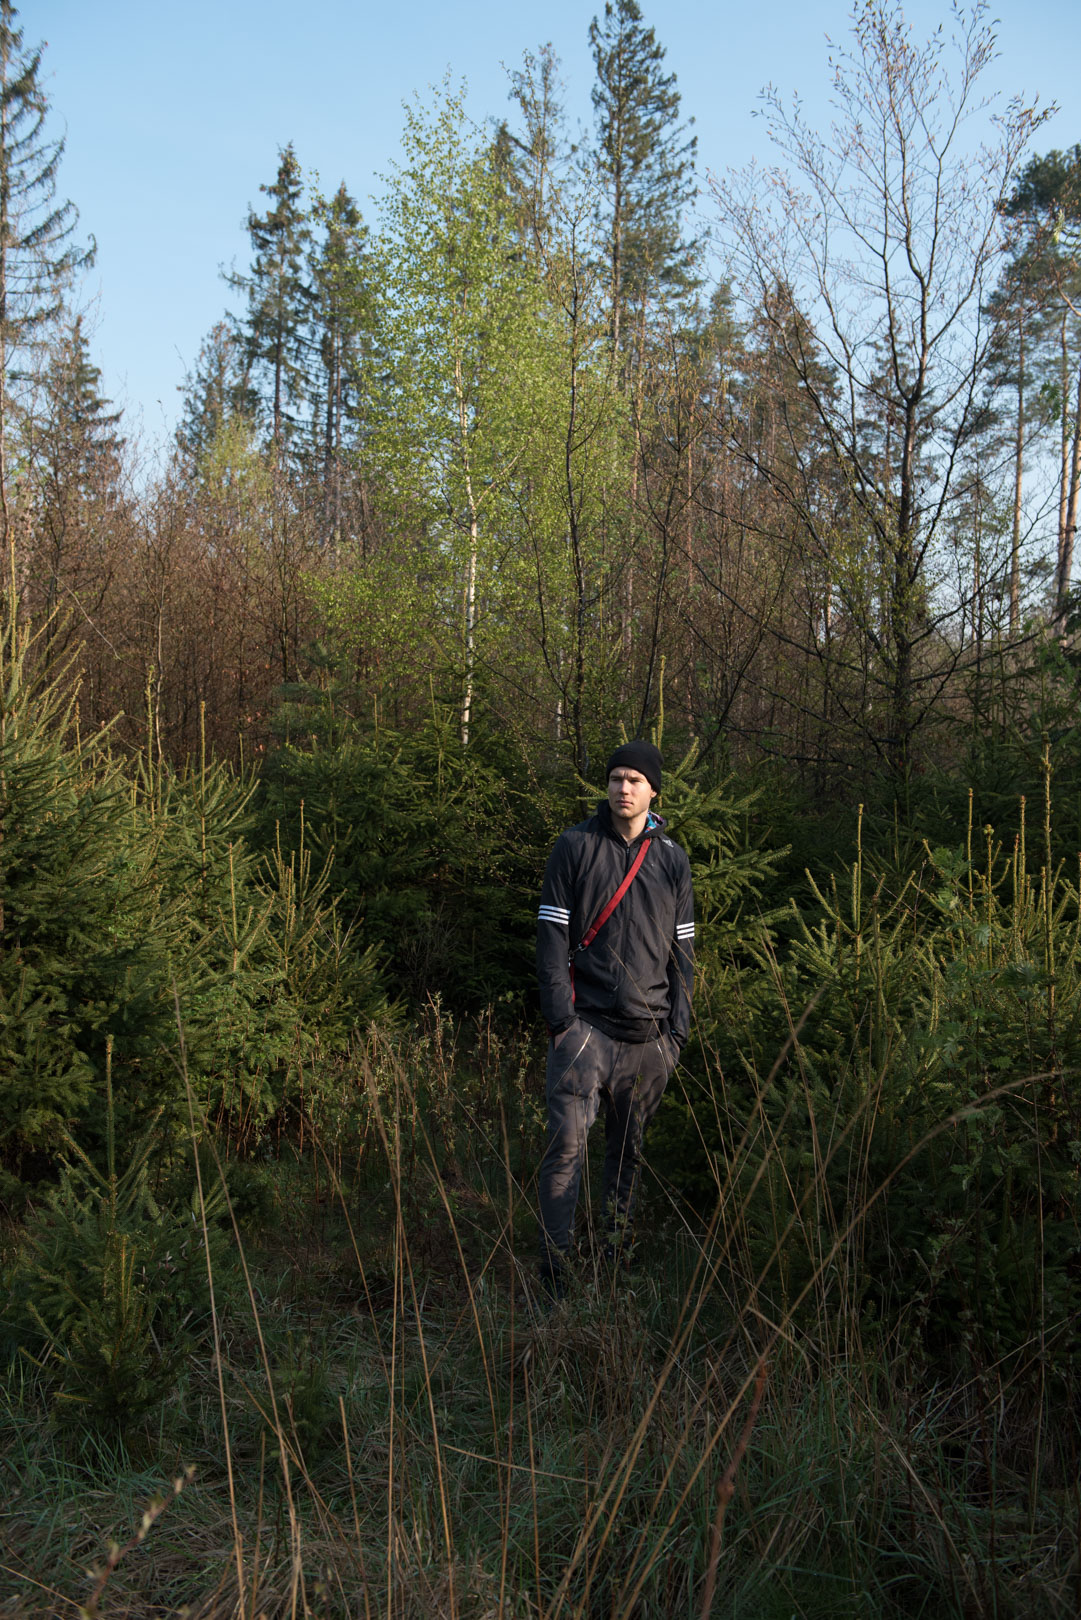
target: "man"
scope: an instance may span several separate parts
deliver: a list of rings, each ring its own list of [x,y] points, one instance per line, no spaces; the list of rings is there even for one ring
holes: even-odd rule
[[[603,1102],[606,1139],[603,1198],[609,1256],[624,1254],[635,1194],[643,1131],[655,1112],[689,1031],[693,973],[694,910],[689,863],[685,852],[664,834],[664,820],[649,808],[661,787],[662,756],[654,745],[638,739],[615,750],[607,764],[607,796],[593,816],[560,835],[548,860],[540,902],[537,955],[541,1010],[550,1033],[547,1062],[548,1137],[539,1177],[542,1281],[557,1298],[563,1293],[562,1266],[570,1247],[588,1133]]]

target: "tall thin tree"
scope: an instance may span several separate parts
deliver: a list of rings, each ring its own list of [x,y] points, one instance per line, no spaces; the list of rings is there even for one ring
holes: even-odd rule
[[[654,292],[683,290],[692,285],[695,244],[684,236],[684,213],[695,196],[694,163],[697,140],[680,121],[680,98],[674,74],[663,71],[665,52],[652,27],[645,26],[637,0],[606,0],[603,24],[595,16],[588,32],[597,75],[592,94],[596,123],[595,171],[602,197],[608,246],[612,340],[617,350],[624,341],[628,309],[639,310]]]
[[[10,525],[7,448],[11,395],[25,378],[25,362],[62,307],[64,292],[77,272],[92,262],[96,245],[80,247],[73,240],[79,214],[71,201],[57,202],[57,176],[64,149],[64,138],[49,138],[45,128],[50,104],[40,81],[41,48],[25,48],[22,30],[15,27],[16,10],[9,0],[0,0],[0,519],[5,547]]]
[[[964,452],[979,421],[995,330],[986,303],[1003,246],[1003,213],[1025,144],[1041,118],[1033,110],[1012,102],[998,121],[995,142],[971,156],[960,149],[962,129],[980,102],[979,78],[996,53],[984,6],[958,16],[952,73],[944,60],[948,42],[941,32],[920,44],[891,0],[869,0],[856,12],[852,46],[833,57],[835,122],[827,132],[812,127],[771,92],[766,97],[770,134],[791,170],[749,171],[716,186],[722,221],[748,294],[771,318],[778,355],[807,399],[847,484],[846,555],[858,551],[860,592],[846,597],[846,609],[860,625],[877,700],[865,707],[858,723],[897,783],[905,781],[913,761],[913,741],[965,650],[956,611],[966,591],[935,593],[936,571],[967,500]],[[837,535],[791,486],[772,480],[799,520],[804,544],[815,548],[839,592],[847,587],[846,573],[837,571]],[[770,315],[766,294],[785,284],[815,333],[817,353],[801,340],[802,327]],[[817,384],[811,366],[822,360],[837,383],[830,393]],[[871,613],[860,600],[868,574],[873,584]]]
[[[1081,492],[1081,144],[1066,152],[1054,151],[1031,160],[1022,171],[1004,209],[1019,229],[1021,240],[1012,265],[1015,273],[1024,267],[1032,290],[1039,292],[1046,319],[1045,332],[1051,343],[1044,351],[1050,392],[1057,404],[1059,435],[1059,483],[1055,586],[1055,612],[1062,618],[1070,595]]]
[[[226,276],[229,284],[247,293],[247,313],[239,324],[254,387],[262,389],[255,400],[269,416],[272,448],[278,461],[299,420],[300,407],[307,389],[308,325],[313,296],[306,275],[306,254],[311,235],[308,213],[303,206],[303,180],[294,148],[291,143],[279,152],[279,166],[274,183],[259,188],[272,202],[265,215],[249,211],[247,226],[254,254],[249,274]]]
[[[348,431],[356,416],[364,343],[373,323],[372,303],[367,281],[365,251],[368,233],[359,208],[342,182],[332,199],[317,201],[314,213],[325,234],[309,258],[313,293],[312,346],[319,355],[321,381],[313,391],[312,435],[314,455],[319,464],[323,488],[323,539],[337,545],[342,542]]]

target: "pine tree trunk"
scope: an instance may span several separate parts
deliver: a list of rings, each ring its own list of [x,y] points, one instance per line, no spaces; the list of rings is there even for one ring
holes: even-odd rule
[[[1060,595],[1059,583],[1062,575],[1062,563],[1065,544],[1069,483],[1070,439],[1069,410],[1069,360],[1067,326],[1067,313],[1064,309],[1059,332],[1060,354],[1060,437],[1059,502],[1056,565],[1056,604]]]
[[[613,180],[614,184],[611,255],[612,259],[612,337],[613,351],[618,354],[621,338],[622,268],[623,208],[622,184],[623,180],[622,163],[622,130],[621,123],[616,132]]]
[[[1023,471],[1025,376],[1025,342],[1024,313],[1019,317],[1018,340],[1017,407],[1015,443],[1015,469],[1012,535],[1010,561],[1009,629],[1011,637],[1016,637],[1020,624],[1020,547]]]
[[[1079,365],[1074,405],[1073,425],[1067,460],[1068,466],[1068,482],[1060,540],[1056,597],[1057,613],[1064,616],[1071,586],[1073,554],[1077,527],[1079,498],[1081,491],[1081,367]]]

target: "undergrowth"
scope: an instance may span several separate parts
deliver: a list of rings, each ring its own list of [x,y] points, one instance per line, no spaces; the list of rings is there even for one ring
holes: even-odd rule
[[[0,639],[0,1067],[0,1263],[0,1615],[407,1620],[590,1620],[908,1616],[1057,1620],[1081,1612],[1081,887],[1054,834],[1050,744],[1039,810],[1019,806],[1014,837],[1004,844],[970,812],[960,847],[857,845],[851,867],[777,906],[774,857],[749,838],[753,804],[675,776],[670,811],[693,858],[702,937],[696,1027],[652,1132],[633,1270],[609,1270],[592,1242],[588,1177],[568,1298],[550,1310],[535,1289],[535,1184],[544,1131],[542,1053],[513,1000],[463,1023],[432,993],[412,1017],[386,1000],[378,954],[330,884],[337,846],[309,840],[305,796],[284,793],[261,857],[245,851],[249,788],[215,767],[126,775],[98,739],[85,747],[56,692],[31,700],[15,647]],[[423,837],[356,878],[355,900],[406,907],[431,950],[415,957],[418,984],[454,934],[441,921],[460,891],[402,890],[431,860]]]
[[[1077,1416],[1030,1352],[986,1364],[974,1339],[947,1364],[868,1308],[858,1284],[863,1226],[887,1190],[865,1180],[861,1206],[838,1210],[827,1234],[806,1216],[842,1151],[836,1140],[784,1203],[772,1150],[757,1128],[801,1043],[798,1027],[769,1074],[749,1077],[757,1098],[751,1126],[716,1160],[716,1199],[703,1213],[656,1169],[646,1179],[636,1269],[612,1273],[592,1248],[586,1219],[569,1298],[547,1314],[534,1291],[532,1185],[540,1147],[538,1056],[526,1039],[498,1038],[491,1024],[456,1029],[436,1005],[409,1038],[369,1038],[337,1077],[335,1110],[265,1156],[221,1157],[193,1111],[201,1199],[192,1215],[212,1258],[199,1340],[159,1402],[113,1427],[56,1421],[56,1370],[46,1356],[17,1353],[3,1387],[4,1615],[246,1616],[521,1617],[1070,1616],[1081,1599]],[[855,1116],[865,1142],[873,1141],[874,1092]],[[764,1231],[762,1195],[773,1200],[772,1237]]]

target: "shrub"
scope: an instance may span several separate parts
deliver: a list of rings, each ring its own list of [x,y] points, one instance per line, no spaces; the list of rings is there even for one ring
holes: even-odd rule
[[[301,826],[295,849],[276,842],[265,856],[247,848],[252,787],[222,765],[205,762],[181,775],[147,767],[124,772],[98,738],[92,746],[73,734],[72,713],[58,686],[33,691],[24,675],[26,642],[9,629],[0,638],[0,1061],[6,1080],[0,1096],[0,1192],[10,1207],[22,1208],[30,1188],[55,1175],[69,1135],[100,1164],[105,1051],[110,1049],[118,1138],[131,1143],[154,1111],[162,1111],[164,1126],[187,1130],[180,1047],[197,1092],[232,1128],[249,1136],[282,1110],[303,1106],[326,1072],[327,1054],[347,1048],[354,1029],[386,1011],[374,951],[354,948],[330,891],[330,860],[315,865]]]
[[[101,1173],[71,1138],[59,1180],[28,1218],[21,1247],[6,1277],[4,1328],[9,1350],[28,1355],[44,1373],[56,1420],[62,1425],[129,1435],[173,1390],[191,1350],[206,1329],[209,1304],[207,1261],[197,1187],[185,1205],[161,1205],[151,1193],[148,1167],[156,1141],[157,1120],[134,1149],[125,1169],[116,1170],[112,1090],[107,1097],[107,1169]],[[208,1221],[225,1209],[221,1187],[207,1194]],[[212,1260],[221,1269],[225,1249],[219,1237],[212,1245]]]

